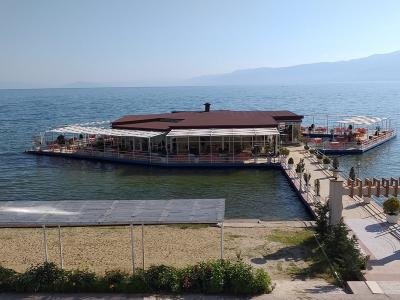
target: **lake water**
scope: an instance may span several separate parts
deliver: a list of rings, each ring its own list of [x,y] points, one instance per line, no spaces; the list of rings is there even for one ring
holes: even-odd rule
[[[169,170],[54,158],[30,156],[22,152],[31,146],[31,137],[41,131],[60,125],[96,121],[113,120],[125,114],[156,113],[174,110],[200,110],[204,102],[212,102],[212,109],[255,110],[269,110],[288,109],[300,114],[324,113],[387,116],[395,120],[399,119],[400,97],[400,83],[362,83],[356,84],[244,87],[189,87],[141,88],[58,89],[26,90],[0,90],[0,200],[109,199],[157,199],[180,198],[226,198],[226,217],[260,218],[269,220],[276,219],[305,219],[309,216],[281,173],[275,170]],[[340,164],[347,170],[352,166],[361,165],[357,170],[361,176],[400,177],[400,145],[397,138],[388,143],[361,155],[340,157]]]

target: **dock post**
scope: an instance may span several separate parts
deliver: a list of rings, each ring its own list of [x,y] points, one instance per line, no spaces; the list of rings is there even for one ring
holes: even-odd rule
[[[46,226],[44,225],[42,225],[43,231],[43,238],[44,254],[44,259],[47,264],[48,261],[48,254],[47,237]]]
[[[330,180],[329,191],[329,223],[330,225],[334,225],[338,224],[341,220],[342,218],[343,204],[342,200],[344,192],[343,184],[342,180],[331,179],[333,180]]]

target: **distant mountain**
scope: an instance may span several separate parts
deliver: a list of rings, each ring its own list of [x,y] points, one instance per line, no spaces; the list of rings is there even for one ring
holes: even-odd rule
[[[378,54],[363,58],[334,62],[326,62],[307,64],[285,67],[271,68],[267,67],[252,69],[239,70],[229,73],[196,77],[188,80],[185,84],[192,85],[253,85],[276,84],[319,83],[362,81],[400,81],[400,51],[396,51],[388,54]]]

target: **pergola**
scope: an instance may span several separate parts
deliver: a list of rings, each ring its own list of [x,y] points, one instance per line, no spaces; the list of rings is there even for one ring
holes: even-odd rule
[[[134,248],[134,236],[133,225],[140,225],[142,230],[142,267],[144,268],[145,259],[144,246],[144,225],[189,224],[220,224],[221,228],[220,247],[221,260],[224,254],[223,235],[223,227],[225,207],[225,199],[175,199],[173,200],[73,200],[51,201],[6,201],[0,202],[0,227],[7,228],[19,228],[23,227],[30,228],[43,227],[43,239],[44,261],[48,261],[47,235],[46,227],[58,227],[59,253],[61,267],[64,267],[63,250],[61,227],[84,226],[114,226],[129,225],[131,232],[131,248],[132,270],[135,271]]]
[[[200,149],[201,138],[208,138],[211,145],[213,137],[221,137],[221,143],[224,144],[224,137],[228,137],[229,145],[241,141],[243,137],[251,137],[252,143],[253,145],[253,138],[257,139],[260,136],[263,140],[264,147],[266,143],[266,137],[271,136],[277,137],[275,140],[275,147],[276,149],[279,143],[278,141],[280,134],[277,128],[214,128],[212,129],[172,129],[166,136],[168,145],[168,138],[187,138],[187,143],[188,151],[189,153],[190,141],[190,137],[198,137],[197,144],[198,142]]]
[[[67,126],[58,128],[50,130],[49,132],[62,133],[80,134],[97,135],[110,136],[129,137],[150,138],[164,134],[164,132],[156,131],[133,130],[117,129],[112,129],[95,127],[91,127],[76,125]]]
[[[383,121],[387,121],[389,119],[385,118],[374,117],[360,116],[355,116],[346,118],[343,119],[335,122],[342,124],[346,124],[365,125],[374,125],[378,123],[383,123]]]

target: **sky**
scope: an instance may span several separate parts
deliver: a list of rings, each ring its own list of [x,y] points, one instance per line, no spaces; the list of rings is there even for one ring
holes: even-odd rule
[[[63,86],[74,82],[129,83],[137,85],[170,85],[195,76],[231,72],[239,69],[286,66],[315,62],[344,60],[400,50],[400,0],[394,0],[278,0],[274,1],[264,0],[145,0],[141,1],[129,0],[0,0],[0,85],[14,87],[32,86],[51,87]]]

